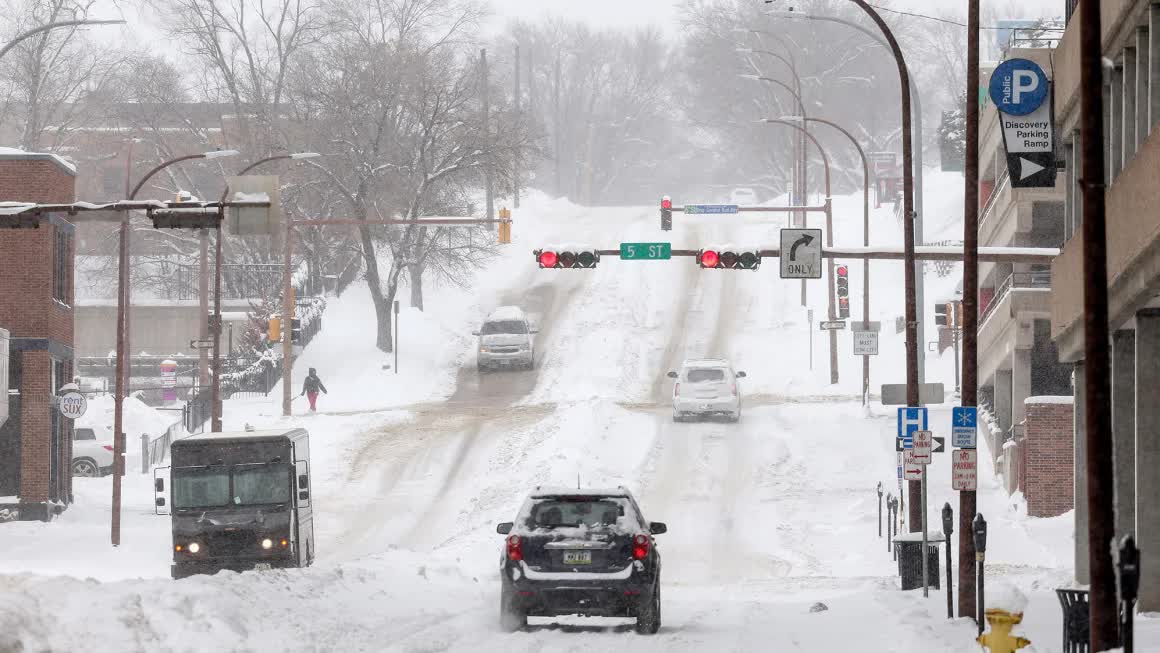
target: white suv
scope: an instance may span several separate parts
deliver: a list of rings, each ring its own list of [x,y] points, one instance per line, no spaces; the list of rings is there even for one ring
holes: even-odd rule
[[[72,467],[74,476],[89,477],[98,477],[111,472],[114,460],[112,440],[98,440],[93,428],[78,427],[74,429]]]
[[[739,206],[752,206],[757,204],[756,192],[750,188],[736,188],[731,192],[730,203]]]
[[[535,355],[532,335],[539,331],[532,327],[522,309],[514,306],[499,307],[488,316],[479,330],[473,331],[473,335],[478,336],[477,367],[481,372],[491,368],[512,367],[533,368],[535,363]]]
[[[744,371],[735,371],[729,362],[721,359],[696,359],[684,361],[680,372],[670,371],[667,376],[676,379],[673,390],[673,422],[679,422],[691,417],[725,416],[730,422],[738,422],[741,414],[741,392],[737,379],[747,376]]]

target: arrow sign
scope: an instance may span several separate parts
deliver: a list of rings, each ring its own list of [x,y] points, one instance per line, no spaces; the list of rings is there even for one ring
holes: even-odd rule
[[[945,437],[939,436],[934,436],[934,445],[931,453],[943,453],[945,450]],[[904,439],[896,437],[895,443],[896,447],[896,452],[901,452],[909,450],[904,446]]]
[[[814,238],[812,235],[804,234],[793,243],[790,249],[790,261],[797,261],[797,252],[800,247],[804,245],[808,245],[813,242]]]
[[[1025,157],[1018,157],[1019,167],[1019,180],[1022,181],[1035,174],[1046,169],[1046,166],[1041,165]]]

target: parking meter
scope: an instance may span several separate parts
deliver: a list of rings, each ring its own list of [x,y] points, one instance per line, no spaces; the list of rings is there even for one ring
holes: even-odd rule
[[[973,523],[973,536],[976,552],[976,560],[983,561],[985,556],[987,533],[987,526],[983,515],[980,513],[975,516]]]
[[[1119,600],[1130,605],[1137,600],[1140,574],[1139,561],[1140,553],[1131,535],[1125,535],[1122,539],[1116,556],[1116,560]]]

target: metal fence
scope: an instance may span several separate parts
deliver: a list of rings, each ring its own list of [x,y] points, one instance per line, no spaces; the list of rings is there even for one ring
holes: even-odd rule
[[[980,315],[979,324],[982,324],[1013,288],[1032,289],[1049,289],[1051,285],[1051,271],[1035,271],[1033,272],[1019,272],[1011,274],[999,285],[990,301],[983,307]]]

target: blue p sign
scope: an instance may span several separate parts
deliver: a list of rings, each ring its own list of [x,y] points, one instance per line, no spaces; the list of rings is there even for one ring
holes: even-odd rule
[[[1040,107],[1047,97],[1050,87],[1047,77],[1040,66],[1033,61],[1018,58],[1004,61],[997,66],[990,79],[989,92],[991,99],[1001,113],[1019,116],[1028,115]]]

